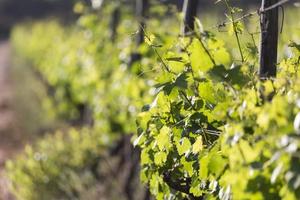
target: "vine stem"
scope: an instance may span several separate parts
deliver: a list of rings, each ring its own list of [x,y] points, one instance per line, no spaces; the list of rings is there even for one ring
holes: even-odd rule
[[[200,36],[196,33],[195,35],[196,37],[199,41],[202,47],[206,53],[209,57],[210,61],[212,62],[215,67],[216,65],[216,63],[214,59],[207,48],[204,44],[201,38],[201,36]]]
[[[242,51],[240,39],[237,31],[235,18],[234,17],[231,6],[228,4],[228,0],[225,0],[226,6],[230,13],[231,22],[233,27],[233,29],[237,42],[241,58],[242,62],[246,61],[244,60],[244,56]]]

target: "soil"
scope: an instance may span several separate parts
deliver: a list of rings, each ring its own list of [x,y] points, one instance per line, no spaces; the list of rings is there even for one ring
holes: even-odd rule
[[[13,82],[11,76],[11,49],[9,41],[0,41],[0,200],[12,200],[14,199],[8,190],[9,182],[4,172],[5,162],[11,158],[19,152],[23,147],[23,141],[21,129],[18,122],[17,112],[15,111],[13,103],[14,97],[14,89]]]

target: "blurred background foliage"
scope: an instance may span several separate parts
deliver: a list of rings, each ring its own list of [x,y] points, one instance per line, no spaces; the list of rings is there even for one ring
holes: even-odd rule
[[[23,152],[14,159],[6,163],[7,174],[11,181],[11,189],[17,199],[31,200],[40,199],[81,199],[85,200],[102,199],[146,199],[151,199],[148,188],[159,199],[167,198],[174,199],[186,199],[186,195],[170,188],[163,183],[161,175],[170,162],[165,162],[167,158],[160,152],[167,144],[144,137],[143,133],[149,124],[161,127],[170,125],[150,119],[161,116],[150,116],[165,110],[171,115],[164,104],[167,97],[155,103],[155,94],[164,90],[168,93],[174,88],[184,88],[188,95],[194,95],[192,91],[185,88],[187,84],[192,85],[185,67],[192,63],[200,68],[204,65],[211,67],[203,49],[195,41],[187,52],[179,50],[183,42],[177,38],[180,34],[182,1],[168,0],[164,1],[152,0],[147,16],[146,43],[136,44],[139,26],[139,21],[135,15],[135,0],[92,1],[50,0],[1,0],[0,5],[0,31],[4,38],[9,35],[14,55],[14,71],[18,85],[18,98],[25,101],[23,108],[25,122],[29,124],[28,131],[31,139]],[[215,70],[230,70],[232,62],[238,62],[239,56],[236,41],[231,32],[231,26],[220,29],[214,27],[225,20],[226,7],[208,0],[201,2],[198,14],[204,28],[212,32],[203,33],[219,67]],[[238,70],[231,72],[239,75],[236,88],[232,87],[228,94],[233,90],[241,94],[241,101],[248,97],[240,89],[252,84],[251,80],[248,85],[243,83],[254,77],[255,72],[251,71],[257,65],[259,17],[255,16],[249,20],[242,22],[241,41],[243,41],[243,50],[247,56],[246,70],[241,72],[250,74],[239,74],[243,67],[239,65]],[[280,58],[288,58],[294,54],[288,46],[290,40],[299,42],[299,12],[295,7],[287,9],[284,30],[280,38]],[[208,91],[206,95],[199,97],[199,110],[203,101],[211,101],[215,104],[221,103],[224,107],[222,116],[213,116],[223,123],[229,103],[225,105],[212,97],[216,93],[224,94],[219,89],[227,87],[230,81],[221,86],[217,84],[215,79],[207,81],[217,87],[202,83],[204,79],[199,78],[203,90]],[[182,148],[178,156],[174,149],[174,158],[180,157],[179,165],[184,164],[183,169],[176,176],[183,177],[196,171],[190,163],[201,158],[196,156],[187,161],[183,156],[185,150],[195,139],[194,135],[184,138],[187,143],[176,143],[178,149]],[[32,103],[27,105],[31,95],[21,95],[28,91],[20,80],[23,74],[28,78],[28,72],[34,81],[28,88],[38,95],[38,104]],[[187,114],[192,112],[184,95],[168,94],[173,101],[182,100],[176,105],[172,104],[176,113],[181,107]],[[252,9],[257,9],[260,1],[231,1],[233,5],[244,7],[243,14]],[[140,183],[140,149],[131,146],[133,140],[142,147],[142,171],[141,178],[146,184]],[[194,194],[202,193],[197,187],[202,184],[194,177]],[[259,187],[253,183],[253,187],[249,186],[254,193],[258,192],[258,200],[262,195]],[[174,73],[169,73],[161,69],[165,61]],[[147,110],[156,104],[161,107],[149,114]],[[26,113],[31,108],[41,110],[30,115]],[[239,195],[249,195],[236,189],[237,185],[233,190]],[[255,123],[254,117],[249,115],[249,123]],[[295,67],[296,63],[290,64],[287,68]],[[198,57],[203,58],[203,62],[198,63]],[[216,162],[226,161],[217,157]],[[259,92],[252,88],[251,92],[255,94]],[[273,171],[269,170],[266,177],[270,176]],[[272,191],[273,196],[278,197],[278,193]],[[237,162],[244,171],[245,166]],[[140,123],[137,130],[137,116]],[[281,178],[279,185],[284,183]],[[168,115],[163,122],[168,121]],[[294,62],[295,58],[287,61]],[[263,177],[266,183],[271,184]]]
[[[70,21],[74,20],[75,14],[74,16],[73,8],[74,4],[80,0],[0,0],[0,34],[3,36],[7,36],[10,29],[13,25],[21,21],[31,19],[40,19],[40,18],[52,16],[64,21]],[[253,5],[257,5],[261,2],[258,0],[245,0],[241,1],[237,0],[232,1],[242,6]],[[167,4],[176,4],[178,9],[182,8],[183,0],[161,0],[162,3]],[[209,0],[205,0],[201,2],[201,10],[205,9],[207,6],[211,6],[215,3]],[[127,2],[132,5],[134,4],[134,0],[120,0]],[[87,4],[92,5],[94,1],[84,0]]]

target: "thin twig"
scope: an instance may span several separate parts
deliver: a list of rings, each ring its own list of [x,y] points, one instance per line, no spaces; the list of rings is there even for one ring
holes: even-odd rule
[[[230,13],[231,20],[233,28],[234,33],[236,38],[239,50],[241,56],[242,64],[244,61],[244,57],[241,46],[241,43],[237,29],[236,22],[237,22],[234,17],[234,15],[231,9],[232,8],[229,4],[227,0],[225,0],[226,5]]]
[[[246,18],[253,17],[251,16],[257,15],[261,15],[261,14],[276,8],[281,6],[285,4],[291,0],[283,0],[263,10],[259,9],[255,11],[250,12],[236,19],[235,18],[235,22],[241,21],[245,19]],[[230,20],[226,20],[228,21],[225,21],[217,25],[215,25],[207,28],[210,29],[216,29],[216,28],[218,29],[222,27],[224,27],[228,25],[232,24],[232,21]]]

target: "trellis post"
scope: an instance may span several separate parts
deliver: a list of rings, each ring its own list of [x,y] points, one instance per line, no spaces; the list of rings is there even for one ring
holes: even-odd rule
[[[144,41],[145,33],[144,33],[146,26],[146,22],[147,12],[149,5],[149,0],[136,0],[136,15],[138,22],[139,26],[136,38],[136,45],[137,47],[144,43]],[[130,61],[129,66],[130,66],[137,61],[138,61],[141,59],[141,55],[140,54],[136,52],[132,52]]]
[[[115,42],[117,35],[117,29],[120,22],[121,13],[120,6],[121,5],[116,5],[116,6],[113,11],[112,14],[111,20],[110,23],[110,37],[112,42]]]
[[[271,8],[271,6],[275,5],[279,1],[277,0],[262,0],[261,13],[260,11],[261,17],[260,23],[261,25],[261,32],[260,55],[260,65],[259,74],[260,78],[262,78],[275,77],[277,69],[276,68],[277,62],[278,40],[278,7]]]
[[[136,3],[136,14],[138,19],[139,25],[140,26],[139,29],[137,39],[137,45],[139,45],[143,43],[144,41],[144,31],[146,24],[146,20],[147,10],[149,2],[148,0],[137,0]]]
[[[184,19],[182,30],[183,35],[187,35],[189,33],[194,30],[194,25],[195,19],[197,15],[197,11],[199,0],[185,0],[184,3],[183,7]]]

